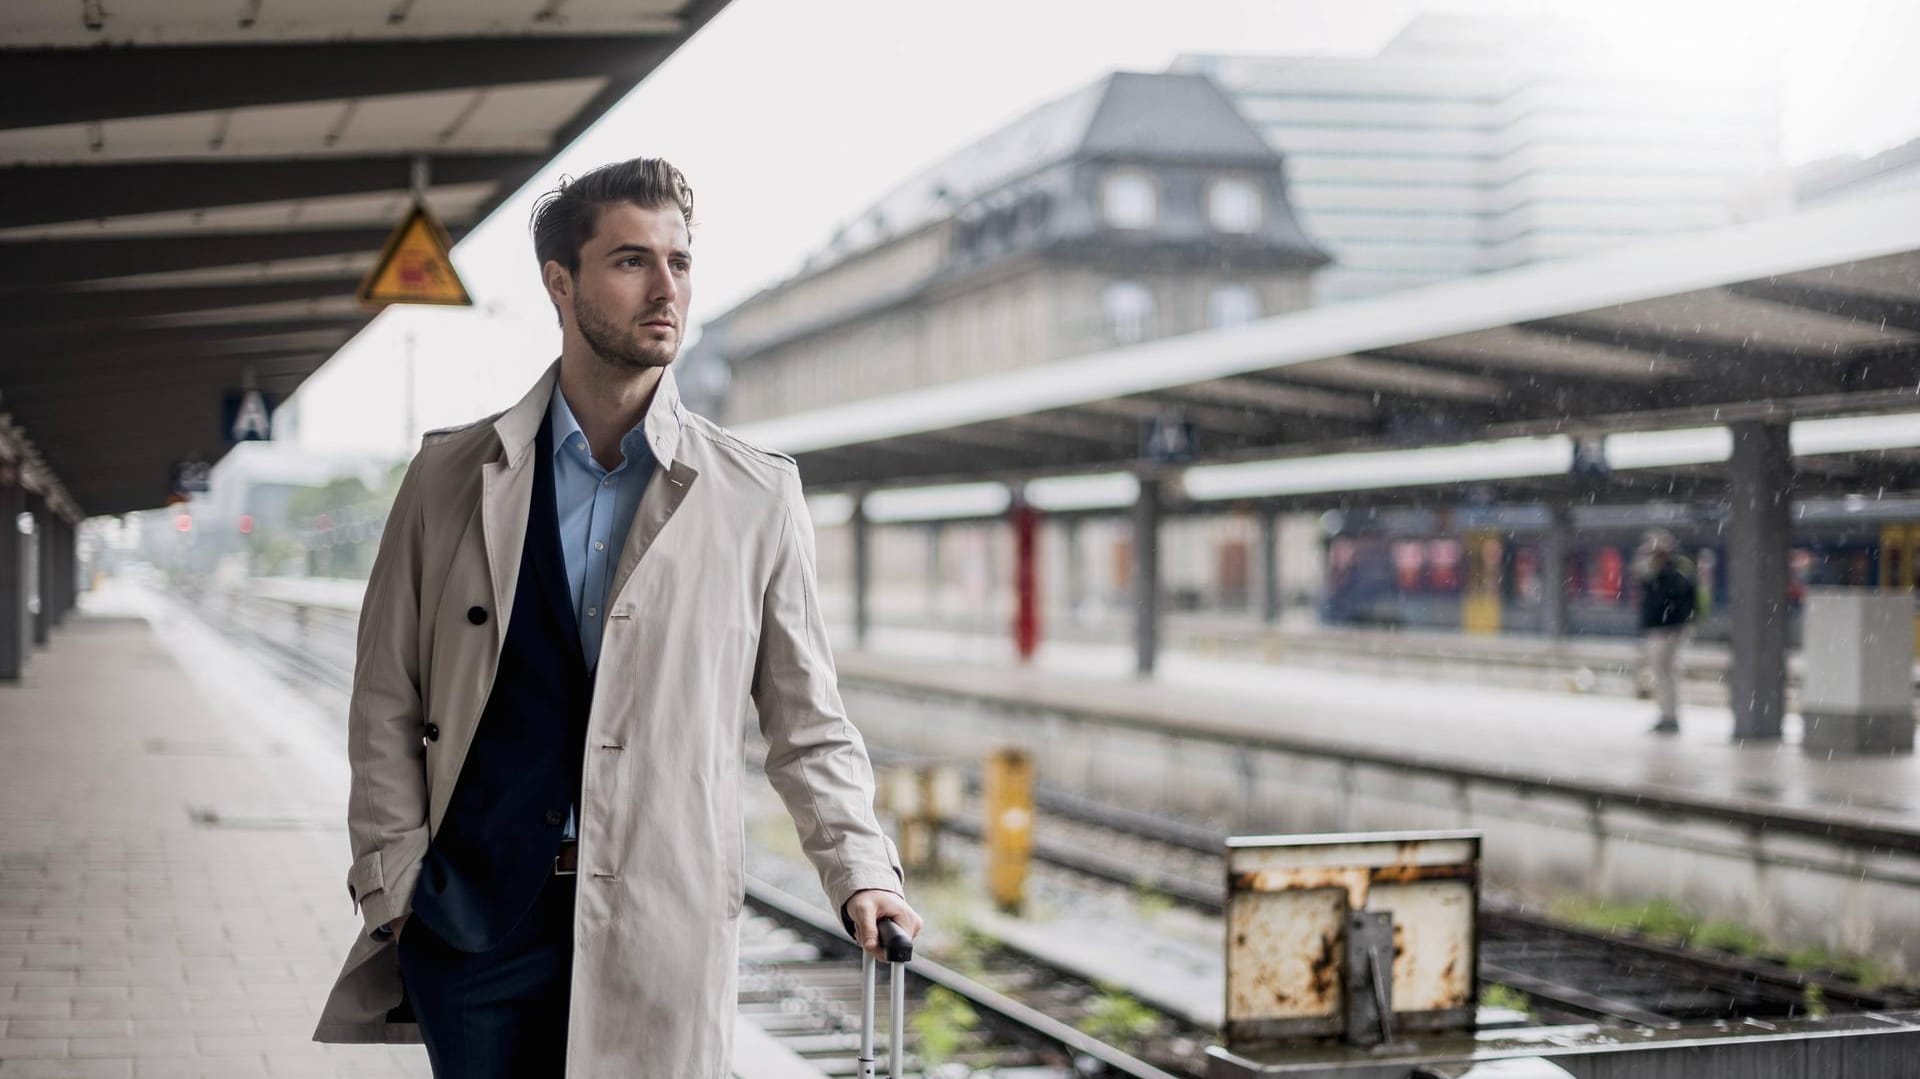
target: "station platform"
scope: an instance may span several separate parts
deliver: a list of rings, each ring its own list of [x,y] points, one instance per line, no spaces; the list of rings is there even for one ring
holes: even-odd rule
[[[357,925],[340,879],[346,858],[344,734],[341,725],[242,660],[212,633],[135,587],[111,583],[88,594],[18,684],[0,686],[0,923],[0,1077],[429,1076],[425,1053],[417,1046],[329,1046],[310,1042],[315,1019]]]
[[[134,584],[112,581],[87,594],[17,684],[0,684],[0,1057],[0,1079],[236,1079],[259,1076],[340,1077],[431,1076],[419,1045],[320,1045],[309,1040],[318,1012],[359,922],[346,899],[344,716],[291,690],[176,604]],[[810,1072],[755,1029],[737,1033],[735,1072],[740,1079],[792,1079]]]
[[[1018,662],[1010,642],[980,634],[887,626],[873,627],[865,648],[851,647],[848,627],[835,625],[835,654],[843,680],[927,687],[1012,701],[1102,712],[1175,728],[1197,726],[1319,745],[1327,750],[1539,777],[1542,782],[1582,783],[1717,804],[1745,813],[1796,817],[1909,834],[1920,844],[1920,758],[1912,756],[1834,758],[1809,756],[1801,750],[1799,718],[1789,714],[1781,743],[1734,744],[1731,712],[1723,705],[1683,707],[1679,736],[1651,736],[1652,703],[1614,696],[1470,684],[1222,658],[1186,649],[1166,650],[1152,679],[1136,678],[1130,646],[1089,641],[1047,640],[1028,664]]]
[[[1219,658],[1478,685],[1490,685],[1590,695],[1639,696],[1647,691],[1639,676],[1643,647],[1639,638],[1583,635],[1555,639],[1529,633],[1470,634],[1459,630],[1327,625],[1310,606],[1293,606],[1270,624],[1251,612],[1169,611],[1163,614],[1163,647]],[[883,593],[871,603],[872,624],[906,630],[964,633],[1005,639],[1013,617],[1011,610],[981,610],[964,603],[949,604],[948,613],[932,613],[923,598]],[[1722,641],[1690,638],[1679,659],[1683,702],[1727,706],[1731,668],[1730,648]],[[1042,618],[1044,639],[1067,644],[1131,644],[1133,631],[1129,608],[1092,608],[1078,616],[1050,610]],[[850,626],[852,605],[843,588],[822,595],[829,617]],[[1788,650],[1787,683],[1789,707],[1796,702],[1803,662],[1797,649]],[[1914,663],[1914,681],[1920,686],[1920,663]]]

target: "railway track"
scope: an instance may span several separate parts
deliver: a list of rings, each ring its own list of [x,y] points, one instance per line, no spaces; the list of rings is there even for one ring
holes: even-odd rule
[[[200,618],[217,631],[253,651],[281,679],[306,688],[319,689],[344,701],[351,690],[356,618],[351,613],[315,608],[297,608],[275,601],[235,595],[224,599],[189,603]]]
[[[1106,992],[1011,949],[975,941],[961,964],[945,965],[918,955],[908,966],[908,1070],[916,1074],[1001,1074],[1066,1079],[1094,1076],[1176,1079],[1203,1074],[1206,1032],[1179,1030],[1176,1021],[1158,1015],[1129,1033],[1128,1040],[1155,1047],[1136,1052],[1088,1033],[1083,1027],[1101,1021]],[[742,1014],[816,1068],[834,1076],[855,1074],[859,1029],[859,952],[829,913],[763,880],[750,879],[741,931],[740,1003]]]
[[[1920,992],[1902,988],[1876,989],[1828,972],[1791,970],[1779,964],[1675,946],[1635,936],[1589,930],[1483,898],[1480,920],[1480,980],[1522,992],[1534,1003],[1536,1017],[1547,1020],[1605,1021],[1661,1026],[1687,1021],[1784,1019],[1808,1015],[1810,1010],[1879,1012],[1920,1007]],[[1215,916],[1224,913],[1224,835],[1186,823],[1110,808],[1059,791],[1037,793],[1033,857],[1059,869],[1108,884],[1150,890],[1175,902]],[[946,823],[947,831],[978,842],[979,818],[962,816]]]

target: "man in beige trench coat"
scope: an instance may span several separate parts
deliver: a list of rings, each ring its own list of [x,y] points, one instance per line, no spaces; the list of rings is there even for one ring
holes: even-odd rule
[[[671,376],[691,297],[692,194],[675,168],[655,158],[596,169],[549,194],[535,213],[535,255],[563,328],[562,355],[514,407],[471,425],[426,435],[393,504],[363,604],[349,717],[351,897],[364,921],[315,1031],[317,1041],[426,1041],[437,1076],[722,1077],[728,1074],[743,877],[742,721],[751,702],[768,748],[766,767],[830,901],[875,955],[878,920],[891,916],[913,934],[922,924],[905,900],[897,856],[872,813],[872,773],[863,743],[843,711],[816,594],[812,533],[793,460],[747,443],[683,407]]]

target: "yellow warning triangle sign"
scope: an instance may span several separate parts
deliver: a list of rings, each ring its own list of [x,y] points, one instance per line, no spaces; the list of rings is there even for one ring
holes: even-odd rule
[[[376,310],[394,303],[404,303],[472,306],[472,300],[453,267],[449,255],[451,244],[448,234],[423,203],[416,201],[406,219],[388,236],[376,265],[362,282],[355,297],[362,308]]]

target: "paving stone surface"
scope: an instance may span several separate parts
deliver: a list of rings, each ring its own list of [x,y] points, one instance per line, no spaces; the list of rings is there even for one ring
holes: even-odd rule
[[[133,587],[111,584],[89,595],[34,655],[20,683],[0,686],[0,1078],[239,1079],[255,1076],[429,1076],[424,1049],[410,1046],[324,1046],[309,1040],[318,1011],[359,922],[345,893],[344,769],[337,702],[304,699],[264,674],[201,626]]]

